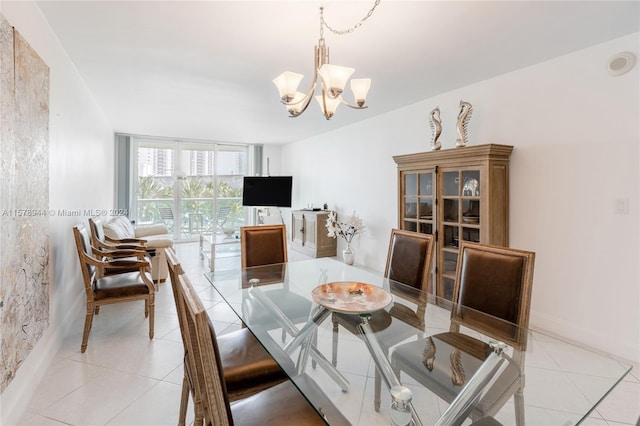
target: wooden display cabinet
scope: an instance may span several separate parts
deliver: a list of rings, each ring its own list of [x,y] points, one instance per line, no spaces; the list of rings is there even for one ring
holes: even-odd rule
[[[397,156],[393,157],[398,169],[398,206],[399,228],[423,233],[436,234],[436,247],[434,259],[435,295],[451,300],[458,258],[458,247],[460,240],[470,241],[501,246],[509,246],[509,158],[514,146],[487,144]]]
[[[337,242],[335,238],[328,237],[328,232],[326,228],[326,222],[330,211],[293,210],[292,215],[291,249],[305,254],[311,257],[325,257],[336,256]]]

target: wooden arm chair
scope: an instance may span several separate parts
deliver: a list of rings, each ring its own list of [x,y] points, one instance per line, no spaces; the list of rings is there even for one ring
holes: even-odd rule
[[[427,291],[431,275],[431,267],[435,240],[434,235],[396,229],[392,229],[390,237],[388,252],[384,276],[390,280],[404,284],[421,291]],[[415,334],[416,327],[424,331],[424,317],[427,301],[419,291],[413,293],[391,283],[389,290],[397,296],[390,310],[384,310],[373,313],[368,322],[376,334],[376,338],[383,350],[388,353],[390,348]],[[358,326],[361,322],[361,316],[338,313],[332,313],[333,333],[332,358],[333,366],[337,365],[338,335],[339,325],[355,335],[361,335]],[[380,404],[381,380],[380,373],[376,370],[375,374],[374,409],[379,412]],[[402,298],[415,303],[416,309],[401,303]]]
[[[116,259],[125,260],[135,260],[139,259],[144,260],[151,264],[151,259],[145,248],[146,240],[137,239],[115,240],[107,237],[104,232],[103,225],[103,220],[100,218],[88,218],[91,240],[91,245],[94,255],[99,259],[107,261]],[[98,267],[98,277],[124,272],[122,268],[108,268]],[[135,271],[139,268],[133,265],[130,271]]]
[[[184,326],[184,338],[189,365],[194,367],[191,372],[193,391],[202,402],[203,414],[206,425],[224,426],[233,424],[244,425],[278,426],[288,424],[303,425],[350,424],[324,395],[311,379],[296,381],[297,385],[316,392],[316,396],[324,400],[319,403],[320,409],[316,410],[307,400],[293,383],[288,380],[231,404],[228,391],[227,379],[223,365],[223,354],[218,340],[202,304],[185,274],[177,276],[179,304],[184,307],[178,311],[183,315]]]
[[[398,377],[403,372],[430,389],[445,401],[451,403],[491,352],[489,345],[474,337],[460,333],[461,325],[512,347],[513,355],[503,354],[507,359],[507,366],[498,374],[496,379],[471,408],[471,419],[493,416],[513,394],[515,399],[516,425],[524,425],[524,359],[527,342],[526,330],[528,326],[535,254],[527,251],[468,242],[460,244],[454,289],[450,331],[394,347],[391,364]]]
[[[74,236],[83,278],[87,303],[84,331],[80,352],[85,353],[94,315],[99,313],[99,309],[102,305],[141,300],[145,301],[145,317],[149,317],[149,338],[153,340],[154,332],[154,307],[155,287],[152,280],[149,263],[145,260],[135,259],[119,259],[106,261],[95,257],[91,246],[89,232],[85,226],[81,224],[73,227]],[[97,270],[101,268],[114,270],[109,276],[99,276]],[[116,273],[117,269],[123,272]]]
[[[102,218],[90,218],[88,219],[91,235],[91,242],[94,247],[98,248],[102,248],[110,250],[115,249],[138,249],[146,247],[147,240],[137,238],[115,239],[111,238],[105,234],[103,226],[104,222]]]
[[[282,224],[277,225],[262,225],[241,227],[241,264],[243,269],[258,266],[274,265],[274,268],[282,268],[281,273],[275,270],[269,275],[285,277],[284,271],[285,265],[288,260],[286,236],[286,227]],[[294,323],[307,323],[312,306],[312,302],[308,299],[290,291],[285,279],[283,289],[265,290],[265,295]],[[283,329],[283,340],[286,333]],[[268,283],[261,280],[262,284]]]
[[[248,396],[287,380],[287,376],[280,367],[248,329],[245,328],[225,334],[217,338],[221,366],[225,381],[228,398],[232,401]],[[180,412],[179,425],[185,424],[189,393],[191,393],[194,403],[196,424],[201,424],[204,411],[201,398],[193,384],[194,378],[192,373],[195,369],[188,354],[186,327],[184,316],[184,306],[181,302],[183,298],[179,281],[184,272],[173,249],[168,247],[165,252],[169,269],[169,274],[178,313],[179,322],[185,350],[184,367],[184,376]],[[210,323],[211,333],[216,333]],[[294,369],[293,361],[288,368]],[[188,283],[186,275],[183,280]]]

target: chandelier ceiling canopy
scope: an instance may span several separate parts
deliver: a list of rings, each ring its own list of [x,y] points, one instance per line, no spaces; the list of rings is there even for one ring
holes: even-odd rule
[[[355,105],[347,102],[343,99],[342,94],[347,82],[356,69],[353,68],[329,64],[329,48],[325,45],[324,32],[325,27],[335,34],[340,35],[350,33],[360,27],[364,21],[370,17],[381,0],[376,0],[374,5],[363,19],[354,26],[346,30],[338,31],[330,27],[324,20],[323,7],[320,7],[320,35],[318,43],[315,47],[315,60],[312,84],[306,93],[298,91],[298,87],[303,79],[303,75],[295,72],[285,71],[273,80],[278,89],[281,101],[285,105],[290,117],[298,117],[306,110],[318,86],[318,75],[320,79],[320,94],[315,96],[321,108],[322,113],[327,120],[331,119],[339,105],[343,104],[354,109],[366,109],[365,100],[371,85],[371,79],[367,78],[357,79],[352,79],[350,84],[355,100]]]

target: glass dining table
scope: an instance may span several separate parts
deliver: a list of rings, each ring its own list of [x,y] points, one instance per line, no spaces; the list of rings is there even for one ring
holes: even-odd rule
[[[515,365],[518,386],[522,389],[523,408],[510,394],[488,409],[490,415],[501,424],[514,425],[521,414],[519,425],[581,424],[597,406],[632,368],[605,354],[542,331],[522,330],[513,325],[514,332],[526,335],[526,349],[520,352],[477,331],[463,327],[451,334],[452,311],[463,310],[465,314],[480,318],[488,316],[385,278],[378,272],[347,265],[332,258],[320,258],[281,264],[206,273],[206,277],[225,302],[275,359],[312,405],[332,424],[337,424],[322,404],[328,398],[352,425],[439,425],[470,424],[491,393],[503,393],[501,378]],[[484,342],[491,349],[479,356],[460,355],[444,335]],[[351,316],[358,332],[354,333],[338,327],[333,319],[335,315]],[[378,411],[374,407],[376,369],[382,383]],[[442,392],[453,388],[457,396],[449,401],[442,400]],[[434,378],[447,383],[439,387],[432,384]],[[307,384],[310,377],[317,384],[312,390]],[[494,325],[501,320],[494,318],[484,318]],[[301,321],[300,310],[306,311],[306,321]],[[319,387],[324,394],[321,399],[316,393]],[[387,343],[391,334],[394,345]]]

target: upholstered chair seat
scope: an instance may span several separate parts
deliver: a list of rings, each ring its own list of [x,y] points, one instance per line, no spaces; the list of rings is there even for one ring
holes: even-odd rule
[[[239,425],[271,425],[276,426],[292,424],[299,425],[318,425],[345,426],[351,424],[332,403],[326,395],[310,377],[306,375],[296,377],[296,386],[288,381],[252,396],[235,402],[230,405],[234,424]],[[327,417],[327,421],[321,418],[317,410],[307,402],[298,389],[304,389],[304,394],[321,407],[322,414]]]
[[[432,336],[428,339],[422,339],[401,345],[394,349],[392,360],[392,368],[397,371],[402,371],[414,378],[420,383],[445,401],[452,401],[469,381],[492,351],[488,344],[472,337],[458,333],[446,332]],[[510,396],[519,383],[520,371],[518,365],[508,356],[505,370],[501,372],[498,378],[473,406],[472,417],[480,416],[491,409],[501,400]],[[430,351],[434,354],[428,358],[425,354]]]
[[[231,401],[250,395],[284,381],[288,378],[282,368],[264,348],[255,337],[246,327],[217,337],[221,362],[223,369],[227,391]],[[284,367],[292,371],[295,367],[290,359],[286,358],[289,362]],[[211,332],[215,333],[212,325],[210,324]]]
[[[148,294],[149,290],[139,271],[135,272],[129,272],[117,274],[113,274],[97,279],[94,284],[94,299],[97,301],[113,298],[125,298],[137,295],[143,295]],[[148,272],[144,272],[146,280],[151,281],[151,274]]]

